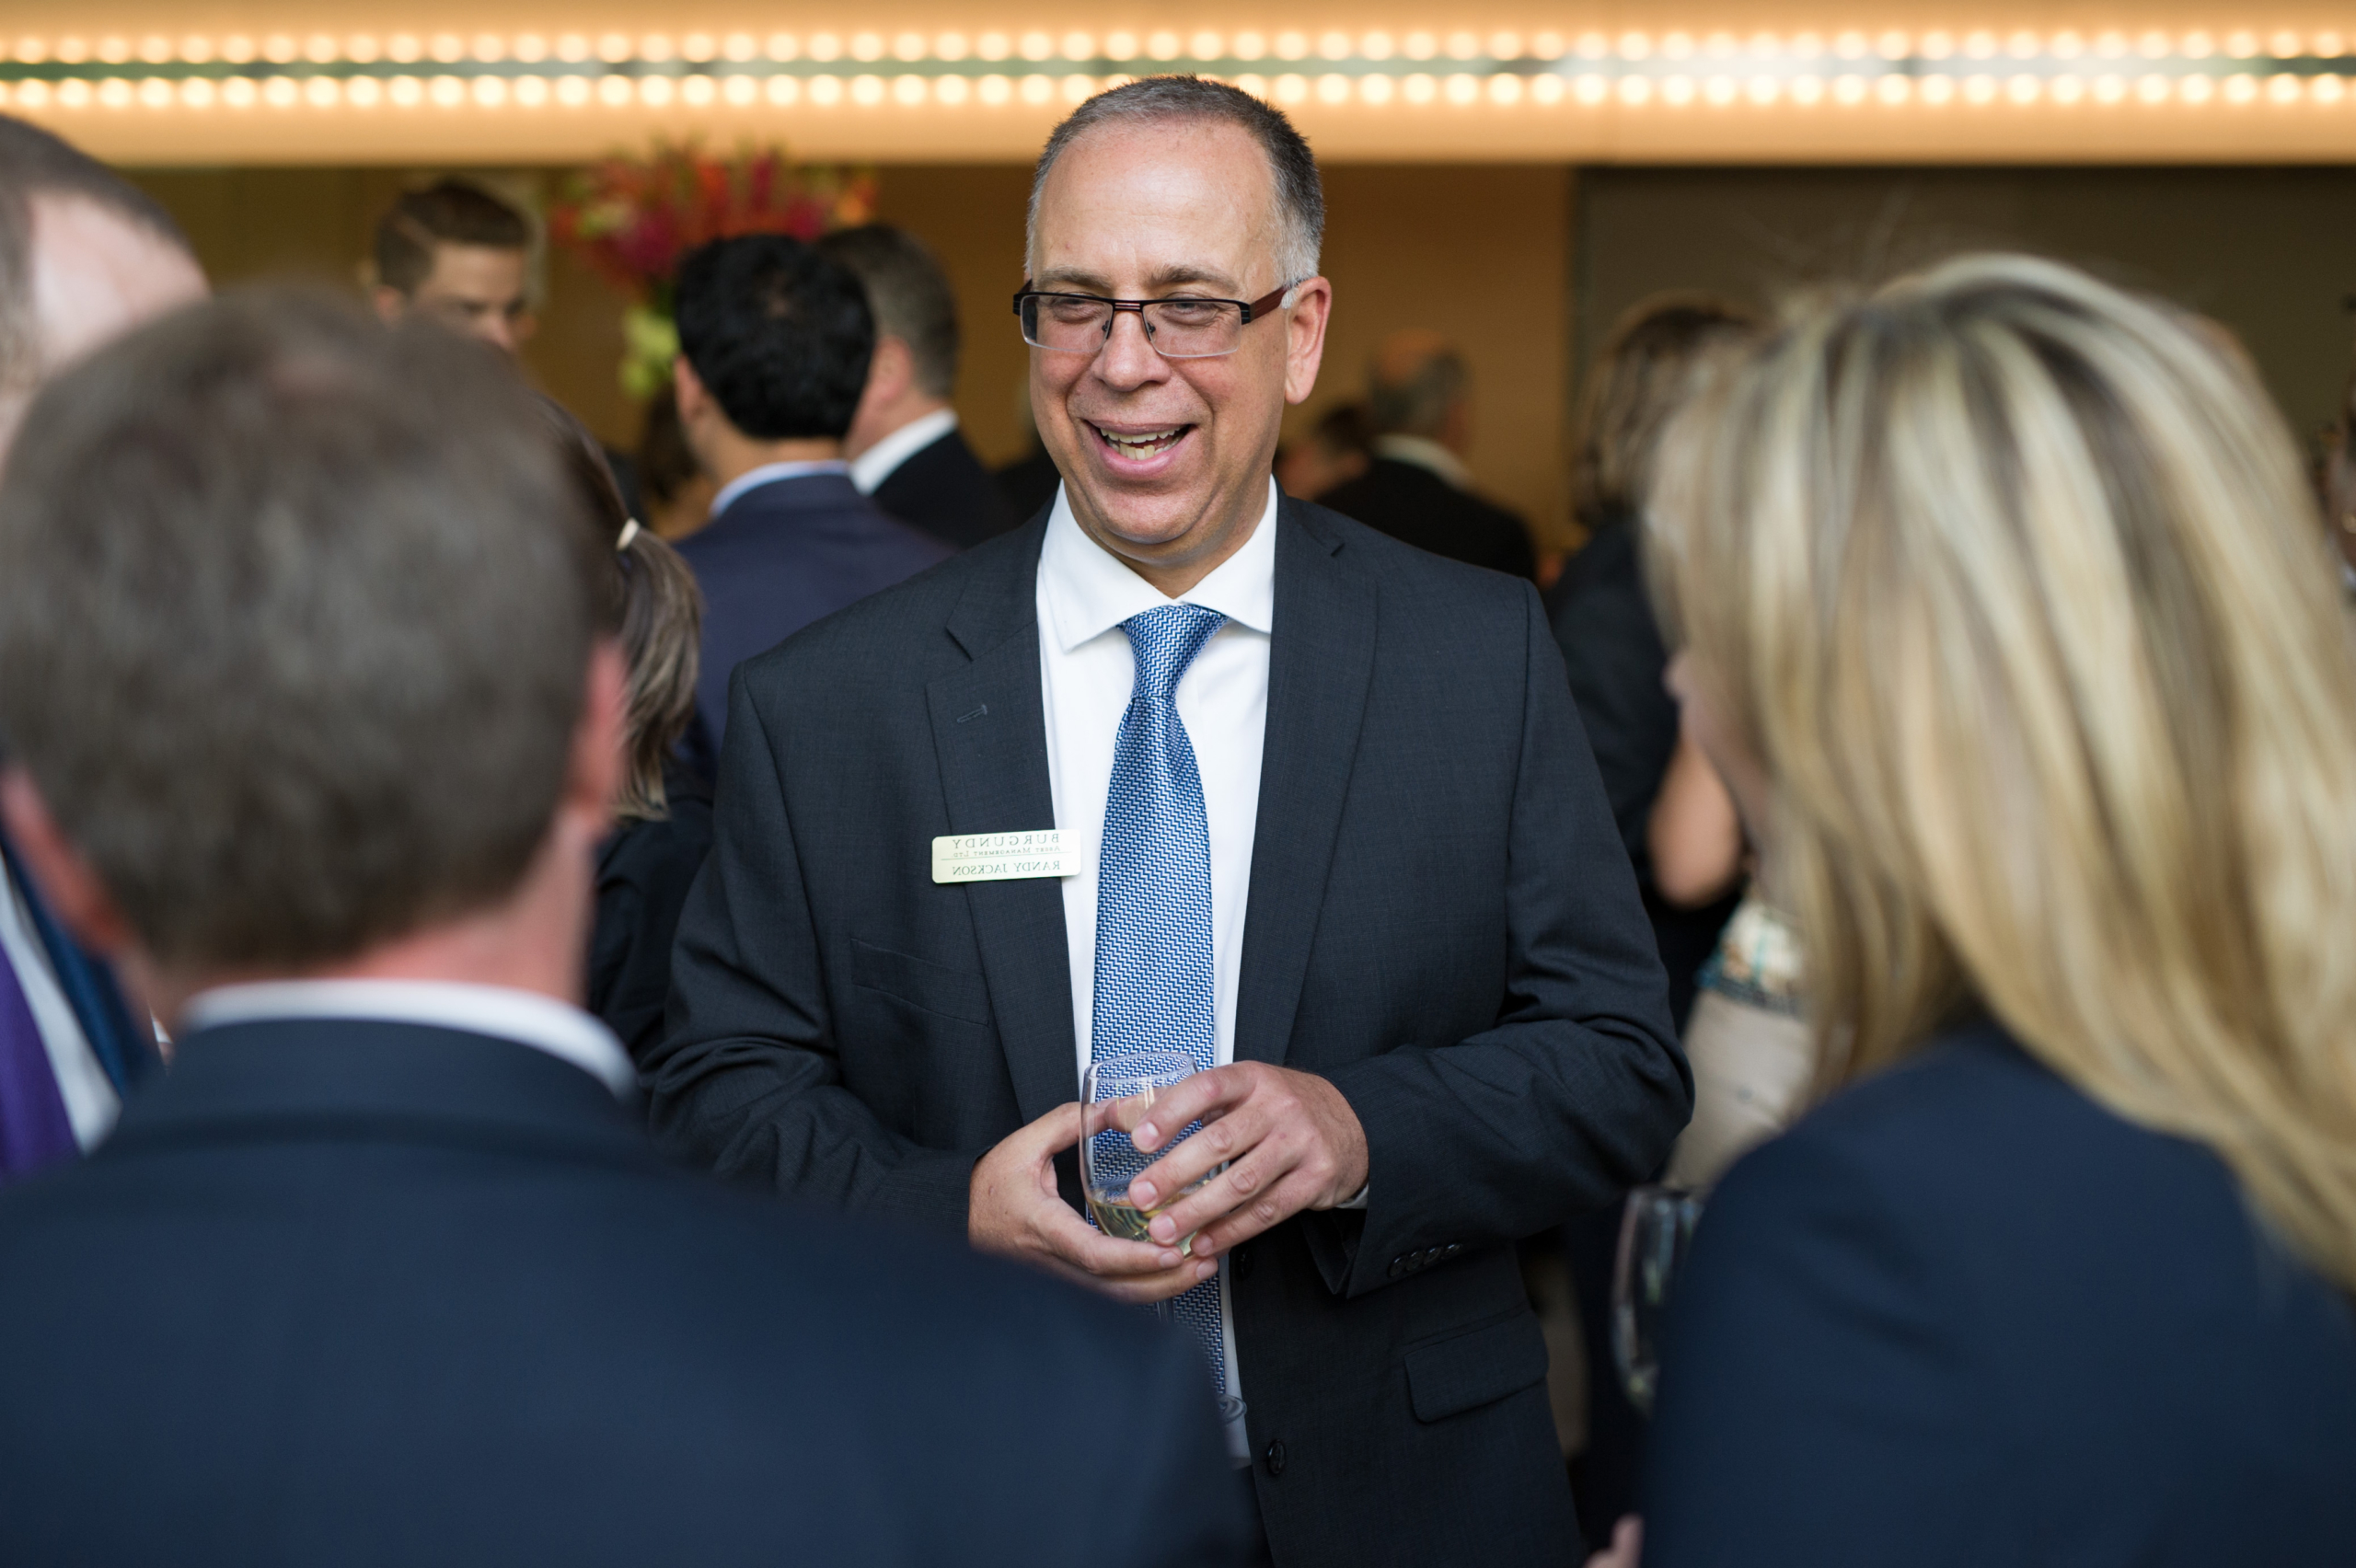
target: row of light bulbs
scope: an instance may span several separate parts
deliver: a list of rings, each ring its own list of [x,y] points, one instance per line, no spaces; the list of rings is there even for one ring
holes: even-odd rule
[[[22,63],[541,63],[794,62],[1050,61],[1307,60],[1581,60],[1792,59],[2060,60],[2337,58],[2350,48],[2340,32],[2260,31],[2244,28],[2220,33],[2109,30],[2096,34],[1938,30],[1779,34],[1603,32],[1431,30],[1349,32],[1117,30],[1101,36],[1086,31],[884,32],[748,33],[516,35],[416,34],[193,37],[19,38],[0,52]]]
[[[1072,104],[1128,78],[1082,75],[860,75],[688,77],[461,77],[457,76],[185,78],[29,80],[0,84],[0,107],[129,110],[412,108],[629,108],[796,106],[966,106]],[[2337,75],[2208,77],[2159,75],[1905,76],[1628,76],[1496,74],[1374,75],[1286,74],[1270,78],[1248,74],[1232,78],[1242,89],[1279,104],[1520,105],[1735,106],[1987,105],[2255,104],[2335,106],[2356,99],[2348,82]]]

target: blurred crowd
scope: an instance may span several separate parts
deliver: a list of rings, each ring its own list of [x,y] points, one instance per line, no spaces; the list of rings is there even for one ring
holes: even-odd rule
[[[1582,548],[1542,573],[1528,521],[1480,491],[1466,352],[1422,328],[1381,338],[1357,390],[1279,449],[1279,420],[1316,385],[1326,310],[1315,165],[1280,114],[1213,84],[1154,77],[1084,105],[1042,156],[1022,295],[1037,450],[992,473],[958,426],[955,295],[922,242],[890,225],[711,242],[676,278],[679,358],[630,452],[611,451],[512,363],[530,326],[531,221],[488,189],[447,179],[403,195],[377,225],[369,305],[280,288],[215,297],[168,213],[48,133],[0,120],[0,1558],[11,1562],[494,1561],[933,1562],[2318,1563],[2356,1562],[2356,971],[2338,933],[2356,912],[2356,461],[2344,427],[2313,464],[2223,328],[2047,259],[1984,254],[1787,307],[1662,294],[1615,325],[1588,374],[1566,456]],[[1082,1217],[1075,1066],[1174,1053],[1185,1083],[1139,1126],[1134,1239]],[[1664,1187],[1703,1217],[1648,1277],[1625,1194]],[[1045,870],[943,870],[1007,838]]]

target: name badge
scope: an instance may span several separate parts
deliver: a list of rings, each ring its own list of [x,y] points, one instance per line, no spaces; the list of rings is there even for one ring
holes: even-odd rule
[[[1060,830],[1050,830],[938,836],[932,840],[932,881],[938,884],[1062,877],[1079,874],[1084,868],[1084,854],[1076,846],[1067,847]]]

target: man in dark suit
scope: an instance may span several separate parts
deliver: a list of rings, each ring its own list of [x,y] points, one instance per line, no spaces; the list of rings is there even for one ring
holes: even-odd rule
[[[1477,495],[1463,460],[1471,437],[1470,374],[1461,352],[1434,332],[1406,329],[1385,340],[1368,372],[1368,407],[1376,433],[1371,462],[1363,473],[1316,497],[1319,502],[1433,554],[1535,580],[1535,558],[1525,520]]]
[[[827,235],[816,248],[860,278],[874,316],[876,337],[864,390],[845,443],[853,483],[887,513],[960,549],[1006,531],[1017,523],[998,485],[964,440],[951,399],[957,375],[961,337],[954,293],[933,254],[912,235],[889,225],[871,225]]]
[[[619,779],[626,680],[618,650],[595,630],[604,558],[525,391],[485,352],[428,327],[394,332],[320,297],[252,294],[152,326],[56,382],[35,408],[0,496],[0,721],[18,750],[0,781],[0,813],[68,919],[141,974],[179,1035],[175,1071],[130,1101],[116,1135],[89,1159],[0,1196],[0,1562],[51,1562],[1088,1564],[1236,1562],[1243,1526],[1191,1356],[1135,1315],[957,1250],[792,1211],[660,1164],[636,1130],[630,1066],[612,1035],[578,1008],[594,859]]]
[[[155,202],[65,143],[25,122],[0,115],[0,460],[5,460],[23,411],[45,377],[143,319],[202,296],[205,281],[176,224]],[[0,835],[0,1184],[72,1157],[107,1135],[119,1113],[121,1098],[156,1062],[155,1036],[143,1010],[127,1005],[109,967],[77,947],[52,917],[12,847]]]
[[[1653,1170],[1688,1113],[1691,1086],[1666,1020],[1663,980],[1534,589],[1411,550],[1328,511],[1278,498],[1268,476],[1282,409],[1311,389],[1332,292],[1316,269],[1322,200],[1309,148],[1276,110],[1221,84],[1163,76],[1101,94],[1059,128],[1043,155],[1022,320],[1042,427],[1066,478],[1051,513],[794,640],[742,672],[723,763],[715,848],[683,917],[668,1040],[645,1063],[660,1133],[719,1169],[860,1211],[925,1221],[1135,1301],[1168,1300],[1224,1399],[1230,1443],[1276,1562],[1569,1562],[1578,1540],[1543,1384],[1546,1358],[1513,1245]],[[1149,1047],[1184,1052],[1197,1068],[1137,1134],[1159,1159],[1125,1195],[1155,1216],[1144,1241],[1093,1231],[1071,1205],[1081,1065]],[[968,836],[1049,831],[1058,843],[993,873]],[[1170,1130],[1201,1117],[1205,1130],[1163,1155]]]
[[[706,597],[694,756],[716,749],[725,729],[729,679],[736,665],[810,623],[947,557],[949,548],[881,512],[851,481],[843,445],[861,395],[876,335],[864,291],[848,271],[790,236],[760,234],[715,241],[688,255],[679,270],[676,308],[682,352],[674,368],[679,412],[690,446],[719,486],[709,525],[678,543]]]

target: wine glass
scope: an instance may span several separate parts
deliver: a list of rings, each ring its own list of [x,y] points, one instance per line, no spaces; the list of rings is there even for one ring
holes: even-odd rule
[[[1079,1147],[1083,1193],[1099,1228],[1111,1237],[1149,1241],[1148,1227],[1154,1216],[1207,1182],[1214,1171],[1179,1193],[1169,1194],[1154,1208],[1141,1210],[1129,1200],[1130,1182],[1163,1154],[1200,1127],[1193,1123],[1151,1153],[1138,1150],[1131,1136],[1158,1096],[1198,1071],[1191,1057],[1179,1052],[1153,1051],[1117,1055],[1092,1061],[1084,1073],[1081,1092],[1083,1129]],[[1182,1255],[1190,1250],[1191,1234],[1177,1242]]]
[[[1658,1370],[1659,1335],[1673,1285],[1678,1276],[1703,1207],[1702,1196],[1684,1189],[1648,1184],[1631,1191],[1626,1201],[1619,1240],[1613,1286],[1613,1342],[1616,1362],[1629,1400],[1642,1414],[1650,1415]]]

